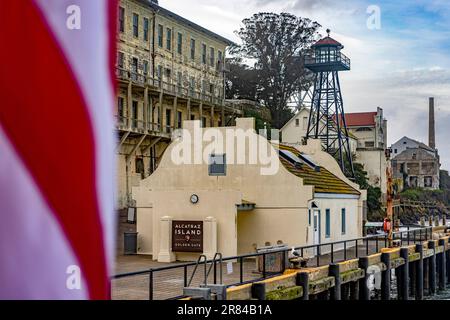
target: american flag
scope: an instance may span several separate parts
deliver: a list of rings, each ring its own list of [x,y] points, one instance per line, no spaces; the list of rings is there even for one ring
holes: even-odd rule
[[[114,82],[113,67],[115,54],[116,30],[115,26],[116,2],[109,0],[0,0],[0,39],[1,43],[0,55],[0,299],[106,299],[110,296],[109,280],[114,244],[113,196],[114,192],[114,147],[113,120]]]

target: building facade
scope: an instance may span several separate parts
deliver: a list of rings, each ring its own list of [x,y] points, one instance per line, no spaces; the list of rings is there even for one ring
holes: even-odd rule
[[[412,188],[416,188],[439,189],[440,185],[440,159],[437,150],[431,148],[423,143],[407,137],[404,137],[392,145],[392,151],[394,156],[392,160],[392,166],[394,177],[401,190],[407,187]]]
[[[185,138],[195,136],[195,130],[203,130],[197,121],[184,122],[186,137],[181,136],[171,144],[164,155],[160,165],[153,175],[140,182],[139,186],[132,189],[137,208],[138,254],[152,255],[154,260],[169,262],[177,260],[196,260],[199,254],[204,254],[211,258],[217,251],[227,256],[254,252],[255,248],[271,244],[282,243],[292,246],[323,243],[356,238],[362,236],[363,209],[367,193],[345,177],[336,161],[327,153],[322,151],[320,141],[311,139],[307,145],[295,147],[284,145],[273,145],[254,131],[254,118],[238,118],[235,127],[213,128],[222,136],[228,136],[230,131],[234,134],[241,130],[248,134],[248,141],[259,140],[258,150],[274,154],[274,164],[262,161],[240,163],[232,160],[228,148],[221,145],[220,140],[214,140],[214,156],[223,159],[218,166],[212,162],[193,164],[175,162],[172,155],[178,153],[178,148]],[[176,251],[172,237],[175,225],[179,225],[181,220],[186,224],[203,223],[202,249],[196,252]],[[245,159],[251,159],[250,146],[238,150],[238,141],[234,146],[234,154]],[[188,145],[192,151],[201,146],[203,151],[212,146],[211,142],[191,140]],[[261,174],[261,170],[273,166],[278,169],[268,174]],[[227,150],[226,154],[215,152],[218,150]],[[190,237],[185,242],[193,241]]]
[[[384,117],[383,108],[377,108],[377,112],[351,113],[345,115],[348,128],[352,135],[356,137],[357,141],[356,162],[361,163],[368,175],[369,183],[371,186],[380,188],[383,195],[385,195],[387,190],[387,183],[386,172],[388,161],[386,157],[387,141],[387,121]]]
[[[121,0],[119,4],[119,27],[117,62],[116,72],[118,81],[117,113],[118,153],[118,191],[117,207],[121,209],[131,205],[131,187],[138,185],[139,181],[153,173],[170,141],[173,129],[180,128],[184,120],[200,120],[204,127],[227,125],[234,117],[241,115],[242,111],[224,103],[225,52],[230,41],[158,5],[158,1],[142,0]]]
[[[295,145],[301,145],[306,137],[308,128],[310,109],[306,107],[302,107],[281,129],[281,139],[283,143]],[[350,149],[352,153],[356,152],[357,145],[357,141],[355,135],[349,134]],[[325,123],[322,124],[325,126]]]

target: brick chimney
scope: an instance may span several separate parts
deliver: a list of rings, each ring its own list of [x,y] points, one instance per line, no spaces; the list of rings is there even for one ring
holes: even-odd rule
[[[430,97],[429,100],[429,147],[433,149],[436,149],[435,132],[435,120],[434,101],[434,97]]]

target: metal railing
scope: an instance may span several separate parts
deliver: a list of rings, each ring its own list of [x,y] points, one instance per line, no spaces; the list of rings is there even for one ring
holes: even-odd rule
[[[223,274],[222,269],[222,263],[230,263],[237,264],[238,268],[238,278],[225,279],[224,282],[228,287],[259,281],[282,274],[285,268],[275,271],[268,270],[267,261],[279,255],[285,267],[286,265],[286,258],[290,252],[295,251],[297,257],[308,259],[308,266],[313,267],[317,267],[332,263],[336,263],[377,253],[383,248],[388,247],[388,234],[377,234],[364,237],[327,243],[271,250],[267,252],[261,252],[227,257],[220,260],[220,279],[222,283]],[[197,262],[186,263],[154,268],[146,270],[115,275],[112,279],[116,280],[138,276],[148,276],[148,300],[154,300],[155,293],[159,293],[155,289],[155,276],[162,274],[161,281],[166,281],[171,277],[163,272],[172,271],[176,277],[181,276],[183,286],[179,285],[172,293],[166,293],[164,299],[175,299],[182,298],[182,289],[192,283],[194,270],[189,278],[189,270],[199,265]],[[408,226],[406,231],[393,232],[393,239],[399,241],[401,246],[414,244],[432,239],[432,227]],[[212,282],[217,285],[218,268],[217,267],[218,261],[215,259],[205,261],[205,265],[210,264],[209,271],[213,267]],[[253,261],[252,267],[257,267],[257,271],[254,270],[250,273],[244,271],[246,262]],[[159,287],[166,289],[167,285],[164,284]],[[262,266],[258,266],[258,261],[262,261]]]
[[[183,98],[189,98],[193,99],[198,100],[212,104],[222,105],[224,100],[220,94],[211,93],[207,93],[200,91],[196,90],[190,86],[186,87],[182,85],[172,83],[161,80],[161,78],[154,78],[148,75],[122,68],[116,66],[116,75],[119,79],[126,80],[130,80],[135,83],[141,85],[145,85],[147,84],[158,89],[162,89],[166,93],[176,95]]]
[[[350,68],[351,64],[351,61],[347,56],[340,52],[334,55],[327,55],[329,54],[322,55],[318,55],[315,53],[309,56],[305,56],[305,66],[323,65],[327,65],[336,63],[340,63],[344,65],[346,68]]]

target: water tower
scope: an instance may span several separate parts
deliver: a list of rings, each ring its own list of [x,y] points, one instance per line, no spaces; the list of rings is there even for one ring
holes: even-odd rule
[[[315,79],[310,112],[308,128],[306,138],[320,139],[325,150],[337,159],[342,170],[348,177],[354,178],[354,173],[352,157],[349,140],[339,79],[339,71],[350,71],[350,59],[340,52],[344,47],[342,44],[330,37],[330,30],[327,29],[328,36],[320,40],[312,46],[313,53],[305,58],[305,67],[315,73]],[[348,162],[347,166],[344,164]]]

